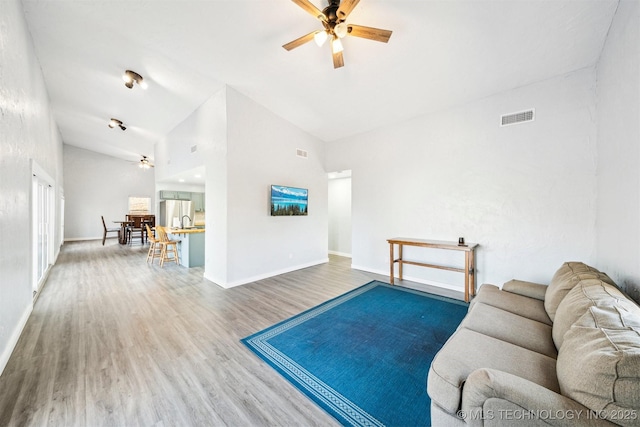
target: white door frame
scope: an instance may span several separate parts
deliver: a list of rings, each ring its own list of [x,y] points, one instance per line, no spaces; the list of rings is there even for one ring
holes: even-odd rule
[[[46,278],[53,263],[54,257],[55,220],[56,216],[55,207],[55,182],[34,159],[31,159],[32,182],[31,189],[31,217],[32,230],[31,234],[32,254],[32,289],[35,296],[40,289]]]

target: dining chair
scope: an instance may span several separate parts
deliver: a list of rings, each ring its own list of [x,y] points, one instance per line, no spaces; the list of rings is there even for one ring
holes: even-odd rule
[[[126,219],[131,222],[127,227],[128,243],[131,244],[134,236],[138,232],[142,243],[144,245],[145,231],[142,225],[142,217],[138,215],[126,215]]]
[[[162,268],[165,261],[173,261],[179,265],[179,258],[177,249],[177,245],[179,241],[170,240],[166,232],[165,228],[160,226],[156,226],[156,230],[158,234],[158,240],[162,243],[162,247],[160,259],[160,264]],[[169,258],[169,254],[173,254],[173,256]]]
[[[116,228],[107,228],[103,215],[101,217],[103,228],[103,232],[102,245],[104,246],[106,238],[107,238],[107,233],[117,233],[118,237],[118,240],[120,240],[120,227]]]
[[[145,224],[147,234],[147,238],[150,243],[150,245],[146,261],[149,262],[150,259],[152,264],[155,258],[160,258],[161,260],[163,243],[157,238],[156,238],[148,223]]]

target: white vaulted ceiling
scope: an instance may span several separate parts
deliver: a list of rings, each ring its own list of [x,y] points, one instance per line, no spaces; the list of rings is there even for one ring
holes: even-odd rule
[[[351,23],[394,30],[388,44],[350,37],[343,40],[345,67],[333,70],[329,46],[318,47],[312,42],[288,52],[280,46],[321,27],[320,23],[290,0],[135,0],[117,1],[95,0],[23,0],[25,14],[45,79],[54,116],[65,143],[133,161],[143,154],[153,157],[153,145],[224,85],[229,85],[323,141],[331,141],[596,64],[618,3],[614,0],[361,0],[347,21]],[[121,77],[126,68],[141,73],[150,86],[145,92],[138,87],[127,89]],[[106,127],[111,116],[124,121],[126,132]],[[327,1],[311,0],[321,10]]]

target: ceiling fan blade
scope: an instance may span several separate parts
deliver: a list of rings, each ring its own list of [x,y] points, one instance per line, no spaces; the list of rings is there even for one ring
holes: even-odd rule
[[[319,20],[324,21],[327,19],[323,12],[314,5],[308,0],[291,0],[296,4]]]
[[[348,34],[352,36],[359,37],[381,42],[387,43],[393,31],[369,27],[349,24],[348,27]]]
[[[342,20],[346,19],[347,17],[356,6],[359,2],[361,0],[343,0],[340,5],[337,11],[337,13],[338,17]]]
[[[333,54],[333,61],[334,69],[340,68],[340,67],[344,66],[343,52],[341,50],[340,52],[334,53]]]
[[[295,48],[312,40],[317,32],[318,31],[314,31],[312,32],[292,41],[282,46],[284,48],[289,51]]]

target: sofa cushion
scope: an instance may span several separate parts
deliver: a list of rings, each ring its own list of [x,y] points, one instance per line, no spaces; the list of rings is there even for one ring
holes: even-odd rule
[[[482,303],[543,323],[553,325],[545,310],[543,301],[514,293],[500,290],[496,285],[484,284],[480,288],[476,296],[471,302],[470,309],[477,303]]]
[[[639,322],[636,314],[613,307],[594,307],[589,308],[565,335],[563,344],[559,352],[557,367],[558,378],[562,394],[573,399],[615,423],[623,425],[638,425],[640,415],[637,411],[640,407],[640,328],[636,326]]]
[[[565,334],[577,320],[581,318],[590,307],[597,306],[601,307],[608,306],[618,306],[627,311],[635,311],[640,317],[640,308],[627,298],[618,288],[598,279],[584,279],[568,292],[565,297],[559,305],[557,309],[553,326],[553,340],[558,349],[563,345],[563,338]]]
[[[601,273],[596,269],[580,262],[566,262],[555,273],[546,291],[545,296],[544,306],[549,317],[553,321],[555,321],[555,316],[558,306],[569,291],[582,280],[589,279],[598,279],[611,284],[616,285],[605,273]]]
[[[460,408],[463,385],[470,373],[479,368],[491,368],[501,370],[529,380],[553,391],[560,392],[555,370],[556,359],[495,338],[461,327],[452,336],[434,358],[428,375],[427,390],[430,397],[435,403],[449,413],[454,414]]]
[[[540,322],[479,302],[470,308],[469,312],[460,325],[466,328],[533,351],[555,358],[557,357],[557,351],[552,338],[552,327],[547,324]]]
[[[503,284],[502,289],[504,291],[515,293],[521,295],[540,300],[544,300],[546,292],[547,286],[542,284],[531,282],[513,279]]]

